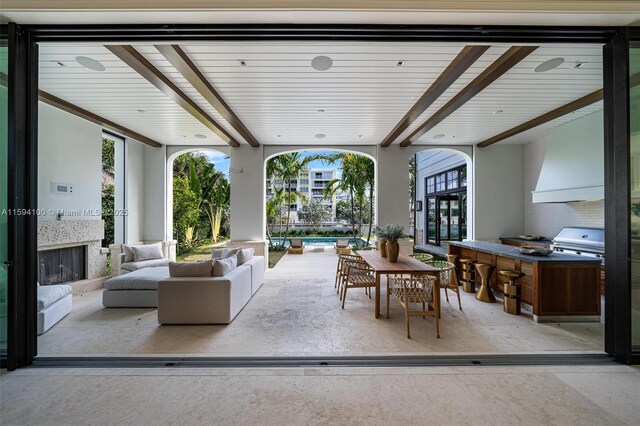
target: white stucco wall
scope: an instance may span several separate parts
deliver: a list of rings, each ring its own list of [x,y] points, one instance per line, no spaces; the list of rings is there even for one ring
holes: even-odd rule
[[[102,128],[90,122],[43,103],[39,103],[38,132],[38,208],[47,211],[51,209],[61,209],[80,212],[97,211],[101,210]],[[59,183],[73,184],[73,195],[55,195],[51,193],[50,186],[51,181]],[[82,214],[78,217],[65,217],[62,219],[87,220],[101,220],[100,214]],[[40,221],[57,219],[54,213],[39,216]]]
[[[166,157],[166,146],[155,148],[144,145],[144,199],[145,213],[142,236],[145,241],[161,241],[170,238],[166,233],[166,206],[167,192],[165,175],[167,166],[165,161]]]
[[[474,198],[474,238],[478,240],[496,240],[502,236],[514,236],[524,233],[524,205],[522,196],[524,188],[523,153],[524,149],[522,145],[502,145],[498,144],[485,148],[474,148],[473,184]]]
[[[135,243],[144,240],[145,202],[145,183],[144,179],[145,159],[144,160],[145,150],[144,145],[130,139],[126,141],[126,152],[125,156],[126,172],[126,182],[125,205],[128,215],[125,221],[125,241],[128,243]]]
[[[265,229],[265,172],[263,147],[254,148],[247,145],[243,145],[231,151],[230,174],[231,196],[230,217],[231,241],[264,241]]]

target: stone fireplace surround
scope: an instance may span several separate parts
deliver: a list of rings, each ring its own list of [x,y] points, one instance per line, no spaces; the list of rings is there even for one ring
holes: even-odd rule
[[[43,221],[38,221],[38,251],[81,246],[87,246],[87,279],[69,283],[72,287],[74,296],[100,288],[105,280],[107,273],[107,251],[101,247],[101,242],[104,235],[104,220],[68,220]]]

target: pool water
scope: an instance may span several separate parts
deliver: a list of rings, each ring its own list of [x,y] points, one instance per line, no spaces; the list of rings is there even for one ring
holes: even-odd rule
[[[348,237],[305,237],[292,237],[295,238],[302,238],[305,246],[334,246],[338,238],[339,239],[344,239]],[[271,238],[274,245],[280,244],[280,238]],[[290,243],[288,238],[284,239],[285,241],[285,247],[289,247]],[[352,238],[349,238],[349,244],[355,244],[356,239]],[[367,241],[363,239],[360,239],[361,244],[363,245]]]

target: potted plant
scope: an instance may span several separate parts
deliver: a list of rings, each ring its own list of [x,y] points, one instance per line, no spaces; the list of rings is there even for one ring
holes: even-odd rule
[[[377,236],[378,248],[379,251],[381,256],[386,258],[387,256],[386,243],[387,241],[385,237],[385,228],[383,227],[376,226],[374,233]]]
[[[399,254],[399,245],[398,240],[409,237],[406,233],[403,226],[399,224],[392,224],[386,226],[383,233],[386,240],[386,249],[387,259],[391,262],[397,262]]]

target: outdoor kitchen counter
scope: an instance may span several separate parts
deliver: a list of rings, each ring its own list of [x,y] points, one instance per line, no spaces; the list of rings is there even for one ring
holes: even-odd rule
[[[548,256],[535,256],[520,254],[518,247],[483,241],[466,241],[462,242],[450,242],[448,248],[449,254],[458,255],[460,259],[471,259],[479,263],[489,264],[497,268],[490,278],[491,287],[501,293],[497,270],[511,270],[520,271],[526,274],[519,281],[521,288],[521,299],[524,304],[530,305],[534,320],[541,322],[600,322],[600,275],[601,263],[600,259],[560,253],[553,253]],[[474,303],[484,303],[479,300]]]
[[[484,241],[465,241],[461,242],[450,242],[449,245],[463,247],[478,251],[534,263],[579,263],[600,264],[602,259],[554,252],[547,256],[540,256],[526,255],[519,252],[519,248],[514,246]]]

